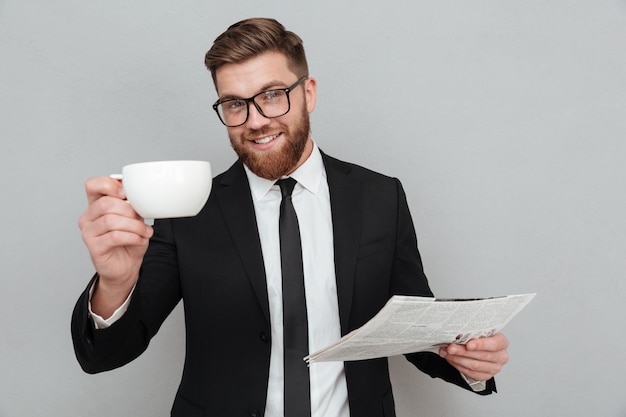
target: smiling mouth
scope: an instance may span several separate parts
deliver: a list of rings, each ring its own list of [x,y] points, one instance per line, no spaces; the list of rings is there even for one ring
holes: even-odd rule
[[[278,137],[280,135],[276,134],[274,135],[272,135],[257,139],[253,140],[256,144],[266,144],[272,141]]]

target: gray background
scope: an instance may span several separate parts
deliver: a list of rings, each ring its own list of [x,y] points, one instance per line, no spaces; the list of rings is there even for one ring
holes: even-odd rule
[[[142,357],[122,369],[94,376],[83,374],[73,356],[68,325],[73,304],[93,272],[76,223],[86,204],[82,186],[87,177],[118,172],[125,163],[161,159],[209,159],[218,173],[235,160],[224,130],[209,107],[216,97],[202,58],[214,38],[233,22],[248,16],[274,16],[304,38],[313,75],[319,82],[318,106],[312,117],[313,137],[327,153],[400,178],[406,188],[427,272],[435,293],[446,298],[537,292],[537,297],[505,330],[511,342],[511,360],[498,378],[499,394],[483,398],[421,375],[400,357],[391,360],[399,416],[625,416],[625,317],[626,179],[624,161],[626,154],[626,2],[622,0],[459,0],[268,2],[249,0],[233,2],[142,0],[0,0],[0,176],[2,227],[0,258],[0,416],[168,416],[182,369],[184,338],[180,305]]]

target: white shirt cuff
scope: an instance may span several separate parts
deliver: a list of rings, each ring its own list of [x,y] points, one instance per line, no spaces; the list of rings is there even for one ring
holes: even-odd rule
[[[106,319],[96,314],[92,311],[91,304],[91,300],[93,293],[95,282],[89,290],[89,300],[88,307],[89,313],[93,320],[96,329],[105,329],[109,327],[118,320],[122,317],[127,310],[130,303],[130,300],[136,286],[136,283],[133,287],[129,295],[122,305],[116,309],[110,317]]]
[[[484,391],[486,388],[486,381],[478,381],[464,375],[464,374],[460,374],[463,378],[469,385],[472,390],[476,392]]]

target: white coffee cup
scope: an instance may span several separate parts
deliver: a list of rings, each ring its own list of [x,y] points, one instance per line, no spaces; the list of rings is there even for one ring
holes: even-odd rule
[[[175,161],[159,161],[130,164],[123,167],[121,176],[112,175],[121,179],[127,199],[135,211],[144,218],[152,219],[188,217],[197,215],[204,206],[209,196],[212,184],[211,165],[206,161],[179,160]]]

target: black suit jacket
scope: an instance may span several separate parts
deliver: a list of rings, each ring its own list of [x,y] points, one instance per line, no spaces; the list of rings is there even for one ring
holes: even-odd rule
[[[155,234],[146,253],[135,292],[125,315],[108,329],[95,330],[88,313],[88,289],[83,293],[76,306],[72,320],[72,333],[78,362],[86,372],[95,373],[116,368],[129,362],[142,353],[165,319],[182,298],[186,325],[186,357],[182,379],[172,410],[172,416],[261,416],[265,407],[270,357],[270,317],[264,265],[249,185],[241,162],[237,162],[228,170],[214,179],[210,198],[200,214],[192,218],[162,220],[155,222]],[[323,155],[330,193],[334,238],[335,263],[341,330],[345,334],[367,322],[393,294],[432,296],[422,266],[413,225],[403,190],[399,181]],[[394,405],[386,358],[345,363],[345,368],[351,416],[395,416]],[[417,367],[432,376],[469,388],[458,372],[445,361],[431,352],[406,355]],[[491,380],[484,395],[496,389]]]

